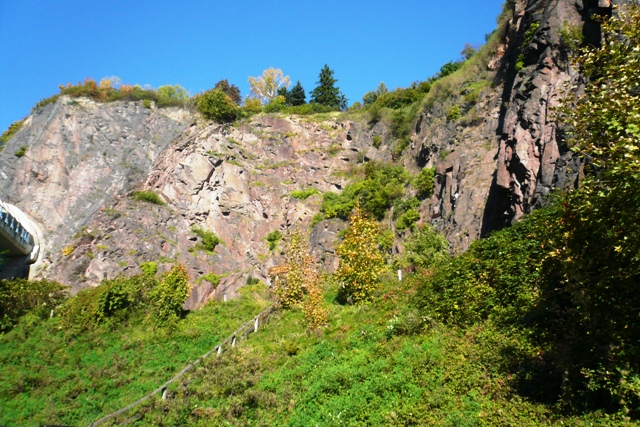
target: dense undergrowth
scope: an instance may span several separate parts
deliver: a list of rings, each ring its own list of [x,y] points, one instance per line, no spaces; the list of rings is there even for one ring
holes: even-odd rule
[[[14,328],[0,337],[0,424],[11,426],[30,426],[48,424],[85,425],[142,397],[173,376],[188,364],[217,345],[238,327],[267,306],[263,287],[254,285],[242,290],[243,298],[223,304],[213,303],[196,312],[182,312],[181,307],[185,297],[173,293],[181,286],[176,284],[177,272],[160,280],[149,274],[110,281],[97,288],[82,292],[57,308],[54,318],[49,318],[49,310],[43,315],[37,309],[21,317]],[[173,318],[174,311],[166,311],[177,306],[170,299],[178,301],[179,317]]]

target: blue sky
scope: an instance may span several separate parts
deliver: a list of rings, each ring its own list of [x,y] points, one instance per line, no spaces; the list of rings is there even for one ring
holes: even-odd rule
[[[446,2],[431,0],[334,0],[312,1],[229,0],[225,1],[182,0],[178,1],[150,0],[0,0],[0,133],[12,122],[26,116],[37,101],[57,93],[59,84],[75,83],[89,77],[119,76],[123,83],[159,86],[166,84],[180,84],[193,94],[213,87],[218,80],[226,79],[240,87],[243,97],[249,93],[248,76],[258,76],[268,67],[280,68],[294,83],[299,79],[307,93],[315,87],[320,69],[326,64],[334,71],[337,84],[352,104],[383,81],[390,89],[409,86],[412,82],[430,77],[447,61],[457,59],[465,43],[483,44],[485,35],[494,29],[503,0],[455,0]]]

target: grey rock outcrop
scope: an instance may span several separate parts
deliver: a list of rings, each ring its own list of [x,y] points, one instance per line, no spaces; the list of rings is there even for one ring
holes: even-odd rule
[[[51,262],[51,255],[68,245],[73,235],[86,226],[92,215],[104,206],[110,205],[113,199],[125,194],[147,176],[155,160],[168,144],[179,135],[191,120],[189,112],[174,110],[155,111],[143,107],[141,103],[125,102],[99,104],[87,99],[62,97],[58,101],[34,112],[25,122],[22,129],[8,142],[0,156],[0,198],[21,208],[40,225],[44,235],[45,266]],[[26,153],[20,158],[13,155],[21,146],[26,146]]]

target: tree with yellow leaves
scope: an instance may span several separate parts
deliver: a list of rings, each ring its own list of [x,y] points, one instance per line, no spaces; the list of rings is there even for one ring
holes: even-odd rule
[[[262,100],[263,103],[268,103],[278,95],[278,90],[283,87],[288,88],[291,84],[289,76],[284,76],[283,71],[272,67],[264,71],[260,77],[249,77],[248,79],[251,93],[256,97]]]
[[[371,301],[380,283],[380,275],[384,269],[385,263],[385,258],[378,248],[377,237],[379,233],[379,224],[374,220],[367,218],[358,204],[349,219],[350,223],[343,240],[336,249],[339,259],[339,267],[335,274],[335,278],[340,285],[339,296],[340,300],[354,304],[364,303]]]

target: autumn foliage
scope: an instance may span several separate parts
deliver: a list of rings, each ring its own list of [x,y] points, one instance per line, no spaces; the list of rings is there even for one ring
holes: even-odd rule
[[[379,224],[374,220],[367,218],[358,204],[349,220],[350,224],[346,231],[344,239],[337,248],[336,251],[340,259],[339,267],[335,275],[336,281],[340,284],[339,297],[342,301],[357,304],[371,301],[380,283],[380,275],[384,268],[385,260],[383,255],[378,248],[377,237],[379,233]]]

